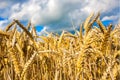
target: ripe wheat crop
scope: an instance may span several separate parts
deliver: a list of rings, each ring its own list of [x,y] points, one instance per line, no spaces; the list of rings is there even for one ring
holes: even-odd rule
[[[37,35],[36,30],[33,26],[31,27],[31,23],[29,22],[27,26],[22,25],[19,20],[13,20],[13,22],[8,25],[5,30],[0,30],[0,80],[120,80],[120,25],[113,26],[112,24],[109,24],[109,26],[104,26],[104,25],[99,18],[100,18],[100,14],[98,13],[95,17],[93,13],[85,20],[83,24],[80,25],[80,31],[76,30],[75,29],[75,34],[73,34],[67,31],[63,31],[60,35],[56,33],[50,33],[46,32],[47,36],[41,36]],[[92,25],[97,22],[98,27]],[[22,29],[22,31],[17,30],[17,26],[18,27]],[[31,32],[29,29],[31,28]]]

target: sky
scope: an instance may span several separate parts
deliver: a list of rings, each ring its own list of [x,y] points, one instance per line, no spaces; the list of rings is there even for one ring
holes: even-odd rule
[[[4,29],[9,23],[13,21],[13,19],[17,19],[20,20],[25,26],[30,20],[32,24],[36,26],[37,32],[41,33],[45,30],[49,32],[58,32],[64,30],[70,31],[73,30],[73,24],[75,28],[78,28],[80,24],[84,22],[86,18],[90,15],[91,12],[94,12],[96,15],[99,10],[101,14],[100,18],[102,21],[106,26],[111,23],[115,25],[116,24],[120,23],[120,0],[0,0],[0,29]]]

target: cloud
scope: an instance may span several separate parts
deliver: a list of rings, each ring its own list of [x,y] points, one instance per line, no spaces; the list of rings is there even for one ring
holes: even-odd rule
[[[119,17],[115,16],[106,16],[104,17],[103,17],[102,21],[111,20],[115,20]]]
[[[5,29],[5,26],[8,25],[9,21],[7,20],[4,20],[0,21],[0,29],[3,29],[1,30]]]
[[[12,2],[9,1],[11,0],[4,0],[3,3],[0,3],[1,4],[5,3],[0,9],[1,9],[1,11],[0,13],[5,14],[3,15],[0,14],[0,16],[7,16],[9,21],[12,21],[13,18],[18,19],[22,21],[27,21],[31,20],[32,23],[36,25],[43,25],[45,26],[47,31],[56,31],[56,32],[64,30],[62,29],[68,30],[72,30],[72,22],[74,23],[75,27],[79,26],[79,24],[83,22],[88,15],[92,12],[96,12],[100,11],[102,13],[101,18],[102,20],[106,20],[110,19],[114,21],[114,19],[117,24],[119,17],[120,16],[116,13],[120,13],[119,8],[120,10],[119,1],[120,0],[108,0],[110,1],[104,0],[90,0],[92,1],[86,0],[82,1],[82,0],[47,0],[26,0],[24,3],[24,0],[12,0]],[[6,3],[9,4],[6,6],[5,4]]]
[[[81,10],[85,11],[84,10],[89,13],[89,12],[94,11],[96,12],[100,11],[104,13],[109,12],[114,9],[114,8],[119,7],[119,0],[113,0],[115,1],[111,0],[107,1],[108,0],[98,0],[100,1],[96,0],[90,0],[92,1],[87,1],[87,6],[86,6]]]
[[[70,23],[71,19],[70,12],[72,12],[72,10],[76,10],[80,8],[79,7],[83,6],[81,5],[82,6],[78,6],[80,2],[79,0],[72,1],[66,0],[67,1],[61,0],[62,1],[56,0],[46,0],[44,1],[40,0],[42,1],[36,0],[31,0],[27,2],[22,4],[18,3],[16,4],[11,7],[11,14],[9,19],[11,20],[15,18],[16,19],[23,20],[28,21],[26,20],[31,20],[33,24],[39,25],[37,24],[39,24],[43,25],[48,26],[50,32],[50,30],[52,30],[57,29],[55,28],[59,29],[57,31],[60,29],[64,29],[65,26],[68,27],[69,24],[69,26],[70,27],[69,23],[70,25],[71,21]],[[59,27],[61,28],[57,28],[58,27]]]

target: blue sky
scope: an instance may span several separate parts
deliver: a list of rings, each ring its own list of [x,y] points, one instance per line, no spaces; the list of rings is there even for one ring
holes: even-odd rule
[[[58,32],[63,30],[67,30],[69,31],[73,30],[72,23],[73,21],[75,28],[78,28],[81,23],[84,22],[84,21],[91,12],[95,12],[96,14],[99,10],[101,13],[100,20],[101,18],[102,22],[107,26],[110,23],[115,24],[113,25],[120,23],[120,0],[89,0],[68,0],[0,0],[0,28],[3,29],[4,29],[6,25],[13,21],[13,19],[17,19],[21,21],[22,22],[26,25],[28,21],[32,21],[30,22],[35,25],[38,32],[38,33],[42,33],[45,29],[46,30],[49,32]]]
[[[6,20],[5,19],[5,18],[0,17],[0,21]]]

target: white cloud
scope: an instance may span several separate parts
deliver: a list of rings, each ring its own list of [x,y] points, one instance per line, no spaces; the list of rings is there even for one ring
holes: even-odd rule
[[[81,10],[84,11],[85,11],[89,13],[92,11],[93,13],[93,11],[96,12],[101,11],[102,13],[106,13],[110,11],[116,7],[120,6],[119,5],[119,0],[108,0],[110,1],[106,0],[98,0],[100,1],[96,0],[90,0],[92,1],[87,1],[86,7],[85,5],[83,9]]]
[[[49,30],[51,29],[55,29],[57,26],[56,25],[59,24],[60,27],[65,26],[63,25],[61,26],[61,24],[65,24],[65,23],[61,22],[62,21],[64,18],[65,22],[66,22],[69,24],[70,22],[69,23],[68,22],[71,16],[69,16],[69,13],[74,12],[71,10],[77,10],[79,6],[77,5],[81,2],[78,0],[73,1],[65,0],[67,1],[61,0],[62,1],[56,0],[46,0],[44,1],[40,0],[42,1],[36,0],[30,0],[29,2],[21,4],[20,3],[16,4],[13,7],[12,5],[11,12],[12,12],[10,17],[10,21],[11,20],[15,18],[21,20],[27,20],[31,19],[32,23],[36,24],[40,24],[44,25],[49,26],[52,24],[55,24],[51,26],[53,26],[54,27],[50,27]],[[57,28],[57,29],[61,29],[59,28]],[[68,27],[67,25],[66,27]],[[62,29],[64,29],[63,27]]]
[[[7,20],[4,20],[0,21],[0,29],[2,29],[3,30],[7,25],[9,21]]]
[[[114,20],[118,19],[118,16],[106,16],[104,17],[103,17],[102,21],[110,20]]]
[[[5,12],[10,14],[6,14],[7,16],[9,15],[9,19],[10,21],[15,18],[16,19],[27,21],[30,20],[32,21],[32,23],[37,25],[40,24],[46,26],[48,31],[60,31],[64,29],[69,30],[73,29],[72,28],[71,25],[72,27],[71,18],[76,26],[78,25],[85,20],[85,18],[92,12],[96,12],[101,11],[101,13],[105,15],[101,16],[103,20],[112,19],[112,20],[116,20],[120,19],[117,17],[120,15],[112,14],[114,9],[119,7],[119,0],[90,0],[92,1],[86,0],[82,1],[82,0],[49,0],[28,0],[25,2],[19,2],[19,0],[18,0],[9,8],[11,9],[7,12]],[[10,0],[6,0],[8,1]],[[16,0],[12,0],[14,1]],[[119,12],[118,10],[117,12]]]

